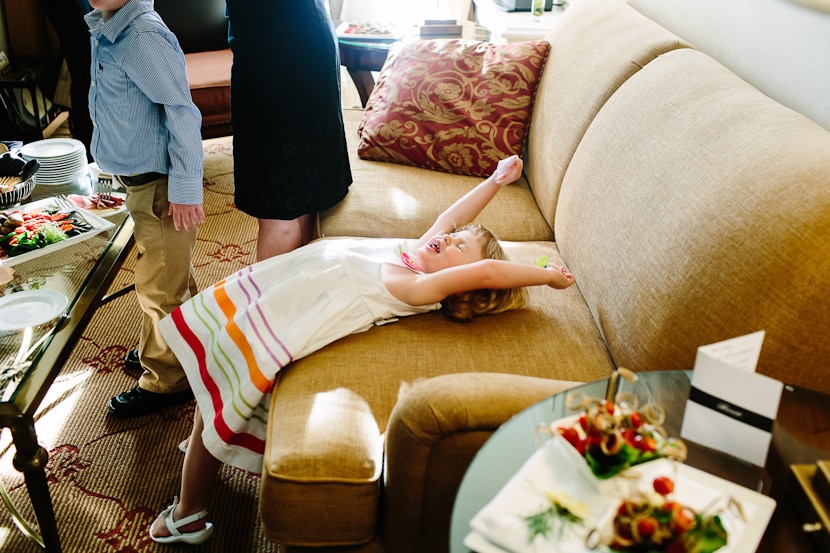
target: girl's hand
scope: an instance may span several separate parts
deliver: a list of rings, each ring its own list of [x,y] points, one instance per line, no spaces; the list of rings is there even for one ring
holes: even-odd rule
[[[575,281],[573,275],[564,267],[553,265],[546,265],[545,269],[551,271],[551,281],[547,284],[551,287],[557,289],[564,289],[572,285]]]
[[[523,162],[516,154],[507,158],[500,160],[492,176],[495,182],[500,186],[511,183],[518,179],[522,174],[523,166]]]

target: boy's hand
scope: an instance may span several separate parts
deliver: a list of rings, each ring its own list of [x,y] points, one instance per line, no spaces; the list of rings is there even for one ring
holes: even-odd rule
[[[523,168],[523,162],[516,154],[507,158],[500,160],[493,174],[494,181],[500,186],[513,182],[521,176]]]
[[[206,221],[206,217],[201,204],[189,205],[172,203],[171,201],[169,210],[169,214],[173,219],[175,229],[178,231],[184,229],[186,232]]]

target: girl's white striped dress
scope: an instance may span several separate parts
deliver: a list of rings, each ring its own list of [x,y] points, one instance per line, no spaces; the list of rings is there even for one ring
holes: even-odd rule
[[[293,360],[303,357],[342,337],[409,315],[438,309],[441,305],[411,306],[391,296],[381,281],[381,268],[384,262],[400,264],[400,251],[408,245],[401,239],[327,239],[314,242],[297,250],[251,265],[206,289],[160,322],[160,330],[184,368],[194,393],[205,424],[203,439],[208,450],[221,461],[252,472],[261,472],[270,397],[276,374]]]

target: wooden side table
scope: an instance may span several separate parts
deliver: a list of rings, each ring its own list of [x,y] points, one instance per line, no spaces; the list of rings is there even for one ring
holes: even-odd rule
[[[394,40],[386,41],[362,41],[345,38],[337,38],[340,52],[341,65],[346,68],[356,87],[363,107],[365,107],[369,97],[373,91],[375,83],[372,72],[380,71],[387,57]]]

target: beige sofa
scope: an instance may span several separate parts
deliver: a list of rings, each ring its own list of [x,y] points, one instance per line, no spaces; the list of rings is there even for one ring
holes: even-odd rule
[[[767,331],[757,370],[785,382],[830,391],[830,132],[760,93],[713,60],[618,0],[579,0],[547,35],[552,48],[535,101],[523,181],[502,191],[479,219],[501,237],[511,258],[532,263],[543,254],[570,267],[578,284],[564,291],[533,288],[527,308],[460,325],[432,312],[342,339],[283,371],[273,394],[261,496],[261,512],[268,535],[286,551],[437,552],[446,550],[454,495],[471,457],[497,426],[520,409],[573,383],[606,377],[617,365],[640,371],[692,368],[698,346],[760,330]],[[443,208],[481,180],[352,157],[354,184],[345,201],[319,218],[321,236],[418,236]],[[361,112],[346,112],[350,150],[356,153]]]

